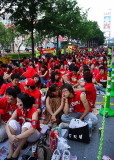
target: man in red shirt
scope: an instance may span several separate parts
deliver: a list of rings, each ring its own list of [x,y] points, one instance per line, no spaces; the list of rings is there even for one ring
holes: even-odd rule
[[[77,118],[82,120],[87,121],[90,119],[91,119],[93,127],[94,126],[96,126],[98,120],[96,116],[92,112],[91,114],[92,109],[90,107],[87,99],[86,98],[85,94],[79,91],[75,91],[75,93],[71,85],[69,84],[64,84],[62,87],[62,97],[64,97],[64,110],[63,108],[64,113],[61,118],[63,122],[67,123],[71,123],[70,122],[73,118]]]
[[[79,73],[78,75],[79,68],[78,67],[73,65],[70,70],[72,71],[68,72],[62,77],[65,83],[69,83],[70,84],[74,87],[78,86],[77,85],[77,83],[79,79]]]
[[[94,83],[92,83],[92,78],[93,76],[91,75],[93,74],[88,71],[87,71],[85,72],[84,73],[84,78],[85,84],[84,82],[84,87],[82,88],[75,89],[75,91],[79,91],[84,92],[86,93],[86,97],[91,108],[95,107],[96,97],[96,89],[94,85]]]
[[[20,76],[17,74],[12,74],[11,77],[12,82],[5,84],[4,83],[0,89],[0,95],[4,95],[7,89],[8,88],[12,86],[18,86],[21,90],[22,93],[24,90],[24,88],[22,84],[20,83],[19,82]]]
[[[96,89],[101,91],[104,92],[106,91],[107,78],[107,74],[106,70],[104,66],[101,66],[99,69],[99,74],[96,76],[95,81],[96,86],[95,84]]]
[[[20,93],[20,88],[16,86],[12,87],[14,86],[10,87],[6,90],[6,92],[7,96],[0,99],[0,118],[1,116],[0,125],[0,142],[7,138],[7,136],[5,128],[6,123],[9,119],[15,110],[16,108],[17,110],[17,106],[16,104],[17,102],[16,97],[17,99],[17,94]]]

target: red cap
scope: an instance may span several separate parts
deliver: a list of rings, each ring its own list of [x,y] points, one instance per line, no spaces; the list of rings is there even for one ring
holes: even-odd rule
[[[29,86],[34,86],[35,85],[35,81],[32,79],[28,79],[27,83],[25,84]]]

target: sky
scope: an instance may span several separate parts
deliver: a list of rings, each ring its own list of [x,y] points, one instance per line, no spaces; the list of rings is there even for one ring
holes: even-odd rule
[[[81,10],[85,10],[89,8],[88,16],[88,20],[90,20],[97,21],[99,26],[102,31],[103,31],[103,26],[104,16],[104,12],[108,11],[110,8],[111,10],[111,37],[114,37],[114,30],[112,30],[113,27],[114,29],[114,0],[77,0],[78,4],[78,6],[79,6],[83,9]]]

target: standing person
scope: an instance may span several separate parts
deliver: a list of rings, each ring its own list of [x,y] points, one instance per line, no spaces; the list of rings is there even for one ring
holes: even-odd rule
[[[96,116],[92,112],[91,114],[92,109],[91,109],[87,100],[85,94],[79,91],[74,91],[71,85],[69,84],[64,84],[62,87],[62,97],[64,97],[65,104],[64,106],[64,110],[63,108],[64,113],[61,118],[63,122],[67,123],[71,123],[69,122],[74,118],[76,118],[86,121],[88,121],[90,118],[94,127],[96,125],[98,120]]]
[[[38,140],[40,136],[40,125],[38,116],[38,112],[36,108],[34,107],[33,106],[34,102],[34,98],[29,96],[30,95],[23,93],[19,93],[17,97],[17,105],[18,107],[15,111],[9,120],[6,125],[6,130],[9,140],[9,153],[6,159],[6,160],[11,159],[15,160],[18,159],[18,158],[20,151],[25,143],[26,143],[26,141],[30,142],[34,142]],[[17,141],[18,143],[18,145],[16,149],[15,150],[14,145]]]
[[[20,93],[20,88],[17,86],[13,86],[15,87],[9,87],[6,91],[6,95],[7,93],[6,97],[2,97],[0,100],[0,119],[1,117],[0,122],[0,142],[7,138],[6,131],[5,129],[6,123],[9,119],[17,107],[16,102],[17,104],[17,100],[16,97],[17,99],[17,94]]]

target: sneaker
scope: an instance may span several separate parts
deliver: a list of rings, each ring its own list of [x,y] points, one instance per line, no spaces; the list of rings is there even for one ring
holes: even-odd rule
[[[71,155],[69,150],[64,150],[62,157],[62,159],[60,160],[70,160],[71,159]]]
[[[77,160],[77,156],[75,155],[73,156],[71,156],[71,160]]]
[[[57,148],[53,153],[51,160],[60,160],[61,156],[60,152]]]

